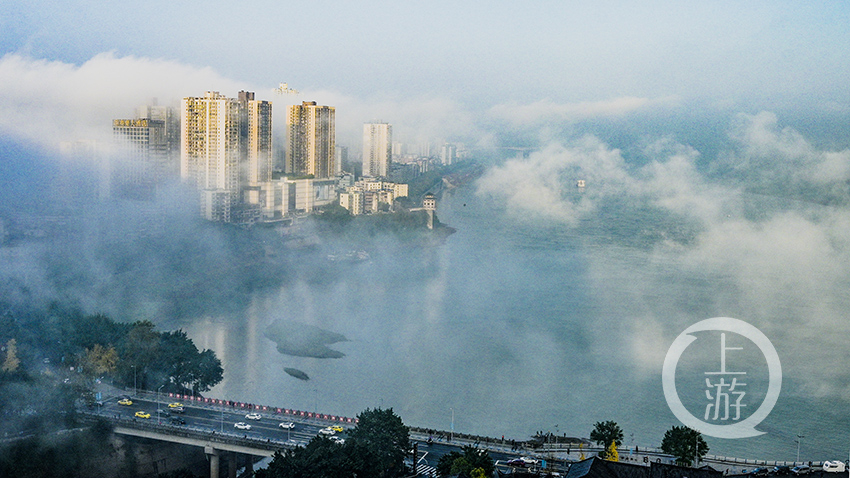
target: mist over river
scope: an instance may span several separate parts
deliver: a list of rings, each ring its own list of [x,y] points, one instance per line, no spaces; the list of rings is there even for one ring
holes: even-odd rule
[[[741,235],[722,247],[721,258],[706,243],[704,227],[670,219],[665,211],[601,198],[595,210],[571,223],[513,214],[483,188],[493,175],[486,175],[476,183],[443,193],[438,203],[439,219],[457,229],[442,245],[422,247],[379,235],[365,245],[370,260],[342,264],[325,262],[327,251],[345,249],[346,243],[328,243],[302,254],[316,268],[279,289],[252,293],[243,311],[179,323],[200,347],[211,348],[222,358],[226,379],[207,395],[349,416],[369,407],[393,407],[408,424],[449,430],[453,409],[455,431],[524,439],[540,430],[586,438],[596,421],[615,420],[625,429],[625,445],[659,446],[665,429],[680,424],[669,410],[661,388],[661,368],[668,346],[685,327],[709,317],[731,316],[759,327],[773,342],[783,363],[784,379],[778,404],[758,429],[767,433],[761,437],[735,440],[708,438],[712,454],[793,460],[796,453],[795,435],[803,433],[802,456],[814,460],[839,458],[845,456],[850,415],[844,410],[846,377],[827,364],[846,355],[846,339],[811,316],[850,305],[845,287],[827,282],[815,284],[816,293],[834,303],[800,302],[787,283],[790,279],[768,261],[759,268],[744,267],[734,242],[749,240]],[[279,320],[296,321],[342,335],[349,340],[328,346],[345,357],[323,359],[283,355],[264,332]],[[798,208],[795,204],[750,194],[739,217]],[[763,399],[766,376],[755,353],[749,382],[751,414]],[[695,416],[701,418],[707,402],[700,372],[683,399]],[[709,338],[704,353],[702,372],[717,367],[717,338]],[[601,196],[592,182],[585,192],[565,190],[573,203]],[[295,379],[283,371],[289,366],[306,372],[310,381]]]
[[[669,409],[661,386],[662,366],[671,343],[688,327],[711,317],[734,317],[757,327],[775,347],[782,369],[782,385],[776,406],[756,428],[765,435],[743,439],[708,438],[712,454],[793,461],[797,450],[796,435],[805,435],[799,450],[806,460],[842,459],[850,447],[850,372],[847,367],[850,331],[850,151],[832,129],[816,142],[780,123],[776,115],[766,112],[735,115],[725,127],[682,127],[673,134],[639,134],[641,123],[586,126],[598,135],[572,131],[535,148],[473,151],[471,157],[483,174],[438,196],[437,217],[457,232],[433,241],[424,233],[306,219],[280,232],[262,225],[248,230],[200,221],[195,194],[179,187],[161,191],[156,201],[93,201],[97,174],[40,157],[26,146],[7,141],[6,177],[12,177],[0,206],[6,241],[0,248],[0,286],[4,302],[39,311],[59,303],[123,321],[149,320],[162,330],[184,329],[200,348],[212,349],[223,362],[224,380],[206,396],[349,416],[371,407],[393,407],[409,425],[449,430],[453,416],[455,431],[523,439],[542,431],[587,438],[596,421],[615,420],[625,431],[625,446],[659,446],[665,430],[680,423]],[[676,372],[677,392],[689,413],[702,420],[719,405],[705,379],[721,368],[719,332],[701,332],[680,358]],[[743,371],[726,424],[753,415],[768,391],[766,358],[748,338],[728,332],[727,370]],[[671,120],[653,130],[662,131],[680,122]],[[23,173],[37,168],[37,180]]]

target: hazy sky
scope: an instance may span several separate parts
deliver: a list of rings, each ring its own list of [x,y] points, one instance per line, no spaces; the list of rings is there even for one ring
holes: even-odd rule
[[[467,110],[496,121],[526,122],[554,117],[569,119],[622,114],[651,107],[690,108],[697,104],[749,113],[787,107],[846,112],[850,109],[850,91],[845,87],[850,71],[850,6],[845,2],[754,1],[750,2],[581,2],[559,1],[505,2],[329,2],[325,1],[171,2],[160,1],[106,3],[83,0],[6,0],[0,6],[0,59],[1,113],[11,101],[39,94],[71,95],[80,89],[115,97],[164,95],[186,96],[217,88],[235,97],[233,88],[257,90],[258,96],[274,99],[271,90],[283,81],[305,94],[285,101],[314,99],[338,106],[343,136],[347,125],[381,118],[399,125],[401,134],[435,127],[422,117],[465,123]],[[11,54],[19,67],[10,68]],[[426,133],[447,136],[445,130]]]

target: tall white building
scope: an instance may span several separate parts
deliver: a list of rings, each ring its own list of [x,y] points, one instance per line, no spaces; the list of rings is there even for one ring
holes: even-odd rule
[[[183,99],[181,111],[181,150],[180,173],[182,179],[197,188],[201,193],[201,214],[209,220],[225,222],[250,220],[252,216],[259,217],[259,205],[262,201],[260,183],[270,180],[272,147],[271,140],[271,103],[254,100],[253,93],[240,92],[239,99],[225,97],[217,92],[206,92],[205,97],[188,97]],[[245,208],[246,204],[256,204],[256,214],[251,214],[251,207]]]
[[[181,131],[181,178],[185,181],[201,190],[226,190],[238,195],[240,145],[239,141],[240,129],[238,104],[235,99],[226,97],[216,92],[207,92],[204,97],[187,97],[182,100]]]
[[[441,150],[441,160],[443,165],[449,165],[454,164],[457,160],[457,145],[449,143],[445,143]]]
[[[392,159],[392,125],[385,123],[365,123],[363,130],[363,175],[374,177],[387,177]]]

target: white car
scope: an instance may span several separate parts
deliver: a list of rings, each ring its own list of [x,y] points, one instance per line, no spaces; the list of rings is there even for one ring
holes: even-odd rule
[[[261,419],[261,415],[258,413],[253,412],[245,415],[246,420],[247,419],[254,420],[259,420]]]
[[[841,461],[836,460],[834,461],[825,461],[823,464],[823,470],[826,472],[845,472],[846,468],[845,463]]]
[[[279,427],[283,429],[293,429],[295,428],[295,424],[292,422],[283,422],[279,424]]]
[[[534,458],[525,456],[519,458],[521,460],[525,463],[530,465],[539,463],[538,462],[538,460]]]
[[[327,435],[330,436],[335,435],[336,432],[332,429],[329,427],[325,428],[323,428],[319,430],[319,433],[323,435]]]
[[[345,440],[342,438],[335,436],[331,436],[330,439],[336,443],[339,444],[344,444]]]
[[[250,430],[252,426],[244,422],[238,422],[234,424],[235,429],[246,430]]]

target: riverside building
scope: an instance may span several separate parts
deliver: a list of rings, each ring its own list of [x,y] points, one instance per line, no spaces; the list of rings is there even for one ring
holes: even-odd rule
[[[301,105],[293,105],[288,107],[287,128],[286,173],[293,175],[311,176],[315,179],[323,179],[332,178],[336,175],[335,156],[335,108],[328,106],[320,106],[313,102],[304,101]]]

